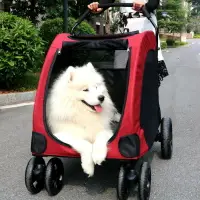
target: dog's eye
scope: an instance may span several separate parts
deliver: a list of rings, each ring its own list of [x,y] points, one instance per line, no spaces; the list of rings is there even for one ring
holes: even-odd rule
[[[90,90],[87,89],[82,90],[86,92]]]

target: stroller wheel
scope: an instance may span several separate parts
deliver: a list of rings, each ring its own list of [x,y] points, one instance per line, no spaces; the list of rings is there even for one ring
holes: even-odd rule
[[[123,164],[120,168],[118,178],[117,192],[117,196],[119,200],[126,200],[128,198],[130,191],[130,182],[127,177],[128,171],[128,170]]]
[[[162,158],[165,159],[170,159],[172,157],[173,145],[172,127],[172,123],[171,118],[163,118],[161,122],[161,138],[160,136],[161,142],[161,150]]]
[[[64,169],[62,161],[58,158],[51,158],[48,163],[46,168],[45,179],[45,186],[48,193],[51,196],[57,195],[61,190],[63,186],[64,182]]]
[[[27,165],[25,172],[25,184],[27,189],[30,193],[35,194],[39,193],[44,187],[44,181],[45,167],[45,162],[43,158],[41,157],[34,157],[30,159]]]
[[[151,186],[151,170],[150,166],[148,162],[144,162],[141,167],[139,177],[139,185],[138,189],[139,195],[139,200],[149,200],[150,196]]]

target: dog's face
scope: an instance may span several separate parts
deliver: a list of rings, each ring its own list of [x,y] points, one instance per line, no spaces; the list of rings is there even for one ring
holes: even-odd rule
[[[91,63],[86,64],[88,65],[78,68],[69,67],[67,71],[68,71],[68,81],[71,93],[76,99],[77,100],[82,102],[90,111],[97,112],[102,112],[103,107],[107,97],[107,90],[102,76],[96,71]]]

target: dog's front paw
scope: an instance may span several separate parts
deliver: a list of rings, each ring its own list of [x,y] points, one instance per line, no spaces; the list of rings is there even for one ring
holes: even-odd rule
[[[92,158],[92,144],[89,144],[81,147],[85,147],[82,149],[81,158],[81,163],[83,170],[86,174],[88,174],[89,177],[92,177],[94,174],[94,164]]]
[[[85,173],[89,176],[87,177],[92,177],[94,174],[94,166],[93,162],[91,163],[82,162],[82,166],[84,173]]]
[[[88,174],[88,177],[92,177],[94,174],[94,164],[92,158],[91,153],[84,155],[81,156],[81,165],[84,172],[84,173]]]
[[[100,165],[101,165],[102,162],[105,161],[107,154],[107,146],[104,147],[94,143],[93,147],[92,158],[94,163]]]

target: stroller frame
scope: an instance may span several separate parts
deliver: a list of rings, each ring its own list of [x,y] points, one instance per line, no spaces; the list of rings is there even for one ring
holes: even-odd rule
[[[42,120],[47,133],[50,132],[46,124],[44,115],[45,111],[45,107],[43,101],[46,102],[46,96],[39,95],[46,92],[49,81],[49,77],[46,81],[44,75],[49,69],[51,72],[57,58],[56,56],[64,54],[68,42],[76,40],[83,41],[82,45],[85,46],[84,41],[97,41],[106,46],[106,41],[108,44],[110,40],[117,38],[119,42],[121,38],[126,42],[131,43],[131,40],[140,41],[136,44],[132,45],[138,48],[142,45],[146,45],[146,55],[148,50],[153,49],[155,53],[147,55],[147,57],[154,57],[154,63],[157,58],[158,44],[158,28],[151,19],[150,15],[144,6],[142,9],[143,14],[149,19],[156,30],[156,38],[151,30],[139,34],[136,32],[104,36],[86,35],[79,35],[73,34],[75,29],[85,18],[90,12],[88,9],[80,18],[72,29],[72,35],[66,34],[60,34],[56,37],[51,46],[47,56],[51,55],[52,59],[50,60],[46,59],[41,76],[35,101],[34,111],[33,130],[31,149],[33,157],[30,160],[27,165],[25,173],[25,184],[29,192],[33,194],[37,194],[45,187],[50,196],[57,195],[62,189],[64,182],[64,167],[62,161],[56,156],[63,157],[79,157],[68,145],[57,140],[52,134],[44,135],[40,134],[37,130],[43,130],[41,123]],[[138,185],[139,200],[147,200],[150,198],[151,182],[151,168],[149,162],[144,161],[144,157],[152,146],[154,141],[161,143],[161,154],[164,159],[171,159],[172,155],[173,138],[172,135],[172,120],[169,118],[161,118],[159,101],[155,108],[155,113],[154,126],[150,135],[140,132],[141,137],[136,138],[137,134],[128,135],[128,137],[121,127],[116,132],[122,137],[116,137],[116,135],[110,139],[109,144],[113,149],[117,149],[112,155],[112,151],[107,157],[109,159],[118,159],[122,161],[119,171],[117,189],[117,196],[119,200],[126,200],[128,197],[133,186]],[[114,3],[112,4],[108,4],[98,5],[102,8],[118,6],[128,7],[132,7],[132,4],[122,3]],[[56,143],[60,145],[53,154],[49,146],[56,144]],[[53,156],[46,165],[43,156]],[[124,105],[123,112],[127,112],[126,106],[128,97],[126,95]],[[119,126],[128,119],[124,113]],[[145,127],[144,118],[144,114],[140,115],[141,124]],[[37,113],[39,113],[39,110],[43,110],[38,120],[36,120]],[[46,87],[41,88],[41,84],[44,80],[46,83]],[[145,76],[151,71],[147,70],[141,73]],[[64,154],[64,147],[68,149],[68,155]],[[139,62],[134,65],[144,65],[145,63]],[[157,66],[155,63],[154,69],[152,65],[152,70],[156,71]],[[155,91],[155,95],[158,95],[158,87]],[[48,65],[52,65],[47,70],[45,67]],[[132,89],[137,90],[133,87],[126,90],[130,91]],[[157,80],[154,72],[155,84]],[[133,74],[133,66],[131,70]],[[145,105],[145,100],[142,104]],[[129,73],[129,80],[130,78],[130,71]]]

